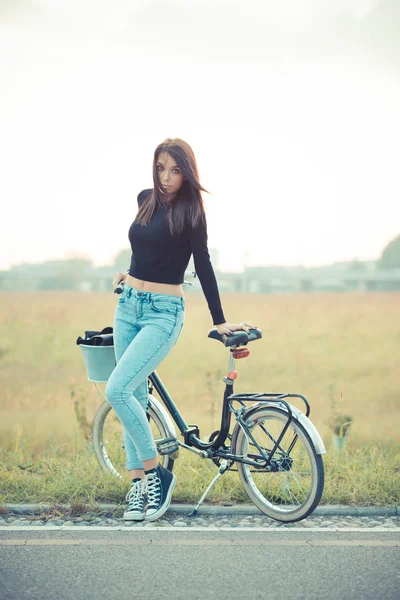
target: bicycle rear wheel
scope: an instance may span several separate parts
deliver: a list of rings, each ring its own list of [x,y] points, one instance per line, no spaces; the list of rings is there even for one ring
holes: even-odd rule
[[[261,407],[247,417],[246,424],[254,438],[254,442],[237,423],[232,436],[232,449],[234,454],[259,463],[259,467],[237,462],[237,466],[240,478],[246,492],[251,500],[263,513],[276,520],[286,522],[298,521],[310,515],[318,504],[322,495],[324,483],[324,471],[322,457],[316,453],[314,446],[305,428],[294,417],[291,422],[271,460],[271,466],[266,468],[264,459],[257,445],[266,456],[273,448],[288,420],[288,414],[282,409],[271,407]]]
[[[122,426],[111,406],[107,401],[104,401],[99,408],[95,416],[93,423],[93,444],[97,459],[101,468],[106,472],[111,473],[122,480],[122,473],[126,472],[125,462],[126,460],[122,430]],[[150,425],[155,442],[169,436],[166,428],[163,422],[149,403],[147,410]],[[159,456],[159,463],[172,472],[175,458],[173,454]]]

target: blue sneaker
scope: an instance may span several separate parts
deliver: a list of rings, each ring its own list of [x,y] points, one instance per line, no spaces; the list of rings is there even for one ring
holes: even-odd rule
[[[176,476],[159,464],[155,471],[148,473],[145,477],[145,487],[147,494],[147,509],[145,513],[145,521],[151,521],[156,520],[164,514],[168,508],[172,498],[173,490],[176,484]]]

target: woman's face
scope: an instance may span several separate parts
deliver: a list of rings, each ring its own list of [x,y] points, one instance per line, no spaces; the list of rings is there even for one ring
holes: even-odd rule
[[[169,200],[172,200],[176,195],[183,183],[183,176],[182,172],[171,155],[166,152],[162,152],[158,157],[157,162],[157,170],[161,186],[162,186],[167,194]]]

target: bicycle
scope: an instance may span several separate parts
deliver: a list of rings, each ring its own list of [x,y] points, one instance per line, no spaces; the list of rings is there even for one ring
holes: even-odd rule
[[[210,460],[220,468],[189,516],[195,516],[215,482],[228,470],[237,470],[244,489],[251,501],[266,515],[278,521],[293,522],[306,518],[314,511],[321,498],[324,485],[324,468],[322,456],[326,451],[321,436],[309,418],[311,405],[302,394],[260,392],[233,394],[236,375],[235,360],[249,356],[248,344],[262,338],[262,331],[252,328],[248,334],[240,329],[228,336],[218,334],[216,329],[212,327],[207,336],[221,342],[230,352],[227,376],[223,378],[225,385],[222,407],[220,429],[212,433],[207,441],[201,440],[199,426],[187,423],[155,370],[148,378],[149,399],[147,413],[159,455],[160,464],[172,471],[180,448],[186,449],[205,459]],[[89,377],[89,367],[87,363],[88,376],[104,399],[95,416],[93,423],[93,443],[97,459],[102,470],[122,479],[119,469],[124,463],[125,459],[121,424],[94,379]],[[305,412],[287,402],[291,398],[297,398],[304,402]],[[175,424],[184,440],[178,440]],[[162,403],[153,396],[154,388],[158,394]],[[236,421],[231,433],[232,416]]]

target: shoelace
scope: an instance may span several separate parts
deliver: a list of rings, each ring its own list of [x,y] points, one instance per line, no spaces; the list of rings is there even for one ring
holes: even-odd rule
[[[136,508],[143,508],[144,500],[144,496],[146,488],[145,484],[145,480],[140,480],[142,481],[135,482],[131,487],[129,491],[126,496],[126,500],[129,502],[128,507],[129,509]]]
[[[161,494],[161,481],[156,473],[150,473],[144,481],[144,489],[147,494],[148,504],[157,504]]]

